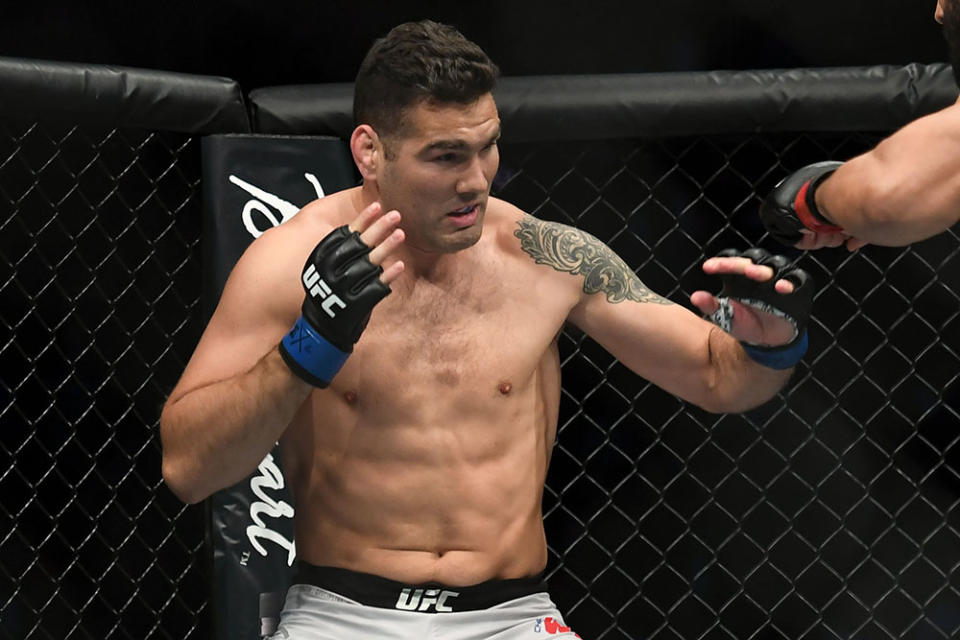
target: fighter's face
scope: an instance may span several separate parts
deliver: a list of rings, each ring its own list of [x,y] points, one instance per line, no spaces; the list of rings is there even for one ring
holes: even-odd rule
[[[419,103],[407,113],[407,125],[403,134],[384,142],[390,148],[377,179],[381,200],[385,209],[397,209],[403,217],[402,226],[406,234],[408,246],[428,252],[452,252],[467,248],[479,241],[491,185],[499,163],[497,143],[500,131],[500,120],[492,95],[488,94],[469,105]]]
[[[949,58],[955,78],[960,86],[960,9],[957,5],[959,0],[938,0],[935,16],[936,21],[943,25],[943,33],[948,44]]]

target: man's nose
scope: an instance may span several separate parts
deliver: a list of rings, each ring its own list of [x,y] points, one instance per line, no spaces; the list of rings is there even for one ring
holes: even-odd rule
[[[458,193],[462,194],[477,193],[482,193],[487,191],[489,187],[489,182],[483,170],[482,164],[478,158],[474,157],[458,181],[456,188]]]
[[[943,22],[943,16],[944,14],[941,2],[938,1],[935,11],[935,22],[942,24]]]

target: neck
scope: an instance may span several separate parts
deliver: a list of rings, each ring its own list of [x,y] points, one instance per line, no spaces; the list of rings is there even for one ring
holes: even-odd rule
[[[458,251],[454,253],[446,253],[425,251],[405,243],[400,258],[405,264],[405,274],[414,279],[419,279],[437,282],[455,276],[459,270],[460,265],[464,262],[466,250]]]

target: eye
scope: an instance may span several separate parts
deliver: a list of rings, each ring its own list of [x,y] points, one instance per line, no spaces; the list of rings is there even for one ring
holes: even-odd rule
[[[450,163],[457,162],[458,158],[457,154],[451,153],[445,153],[440,155],[433,158],[433,162],[446,163]]]

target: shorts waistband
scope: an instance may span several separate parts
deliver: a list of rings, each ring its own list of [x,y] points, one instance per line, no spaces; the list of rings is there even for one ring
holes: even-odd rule
[[[374,607],[428,613],[438,613],[483,610],[511,600],[537,593],[547,593],[547,585],[543,573],[530,577],[514,579],[492,580],[469,586],[450,586],[437,583],[407,584],[378,576],[336,567],[318,566],[298,560],[292,584],[303,584],[316,586],[362,604]]]

